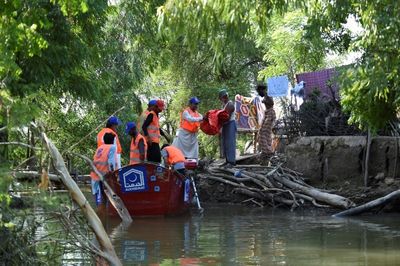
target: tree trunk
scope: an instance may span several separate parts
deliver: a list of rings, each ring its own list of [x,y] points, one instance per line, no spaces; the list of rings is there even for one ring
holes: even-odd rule
[[[343,211],[333,215],[333,217],[341,217],[355,215],[365,212],[372,209],[373,208],[386,204],[400,197],[400,189],[395,191],[394,191],[383,197],[374,200],[364,204],[348,210]]]
[[[45,133],[40,133],[49,151],[50,155],[53,159],[56,170],[59,172],[61,179],[64,184],[70,192],[72,198],[78,205],[81,209],[87,220],[90,226],[93,230],[100,245],[104,253],[106,259],[113,265],[123,265],[119,259],[116,254],[113,246],[99,218],[96,213],[90,205],[78,186],[74,181],[69,174],[64,161],[61,155],[58,150],[52,142],[47,137]]]

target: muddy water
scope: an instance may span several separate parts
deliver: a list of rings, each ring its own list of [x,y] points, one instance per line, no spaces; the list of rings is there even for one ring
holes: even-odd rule
[[[105,223],[117,252],[125,265],[400,265],[400,215],[377,216],[373,217],[369,216],[355,219],[342,219],[299,213],[292,213],[285,211],[272,211],[225,205],[208,206],[202,216],[194,213],[190,216],[166,218],[135,218],[133,224],[126,229],[121,226],[118,219],[108,219]]]

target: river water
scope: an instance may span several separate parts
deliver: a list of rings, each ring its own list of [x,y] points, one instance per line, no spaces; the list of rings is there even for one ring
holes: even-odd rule
[[[119,224],[120,219],[106,219],[105,224],[106,228],[109,233],[118,255],[123,261],[124,265],[400,265],[400,215],[389,215],[363,216],[358,218],[346,219],[334,218],[314,214],[257,208],[250,208],[228,205],[207,205],[203,214],[194,213],[183,217],[170,217],[134,218],[134,222],[127,228]]]

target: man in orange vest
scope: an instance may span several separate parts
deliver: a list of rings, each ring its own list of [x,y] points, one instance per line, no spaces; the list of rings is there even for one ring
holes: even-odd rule
[[[134,165],[139,164],[144,162],[146,158],[147,148],[147,142],[145,138],[139,133],[138,133],[136,125],[134,122],[128,122],[126,125],[126,134],[130,135],[131,137],[130,152],[130,160],[129,164]]]
[[[164,160],[164,164],[166,167],[171,166],[176,171],[182,174],[183,175],[185,175],[185,168],[184,161],[185,163],[185,158],[181,150],[175,147],[168,144],[164,144],[162,147],[161,154]]]
[[[140,132],[143,136],[142,126],[148,115],[154,108],[157,102],[157,100],[150,100],[148,103],[147,109],[143,111],[139,118],[137,122],[137,126],[138,132]]]
[[[122,168],[121,167],[121,156],[122,150],[120,142],[118,137],[117,130],[117,126],[121,124],[120,120],[115,116],[111,116],[107,121],[105,129],[104,127],[98,134],[97,137],[97,148],[99,148],[103,143],[104,145],[104,136],[106,133],[110,133],[114,135],[115,136],[114,143],[116,145],[117,151],[117,164],[116,169]]]
[[[192,97],[189,101],[189,106],[181,113],[180,122],[180,127],[178,130],[175,138],[172,145],[180,149],[183,153],[186,158],[191,158],[198,159],[199,148],[197,136],[200,125],[200,123],[203,119],[202,115],[197,112],[198,106],[200,100],[196,97]]]
[[[159,146],[161,135],[165,137],[168,141],[168,138],[160,127],[159,120],[159,113],[163,111],[165,107],[164,101],[160,100],[156,100],[156,104],[147,116],[142,126],[143,135],[144,135],[147,141],[148,146],[147,153],[147,160],[152,162],[156,162],[161,163],[161,157],[160,146]]]
[[[110,171],[116,170],[116,147],[114,144],[115,135],[112,133],[105,133],[103,137],[104,144],[101,144],[97,149],[93,158],[93,162],[98,171],[104,176]],[[95,197],[96,204],[99,211],[105,208],[105,197],[102,184],[100,181],[100,178],[93,170],[90,174],[91,177],[92,193]]]

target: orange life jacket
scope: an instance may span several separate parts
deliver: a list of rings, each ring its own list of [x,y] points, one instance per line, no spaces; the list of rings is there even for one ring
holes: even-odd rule
[[[99,147],[98,147],[93,158],[93,162],[98,171],[99,171],[103,176],[109,172],[108,157],[110,149],[113,146],[109,144],[103,144]],[[100,178],[93,170],[90,174],[91,178],[96,181],[101,179]]]
[[[160,141],[161,136],[160,133],[159,118],[155,112],[153,111],[152,111],[148,113],[151,114],[153,114],[153,119],[149,126],[147,127],[148,135],[152,142],[157,143],[161,142]]]
[[[140,116],[136,125],[137,125],[137,131],[141,133],[142,135],[143,133],[142,127],[145,120],[150,112],[146,109]]]
[[[187,107],[180,115],[180,127],[192,133],[197,133],[200,126],[200,122],[191,122],[185,119],[184,120],[183,113],[184,111],[188,111],[189,115],[190,115],[193,117],[200,117],[200,115],[197,111],[193,111],[190,107]]]
[[[168,146],[164,148],[168,153],[167,162],[169,165],[173,165],[180,162],[184,162],[185,160],[185,158],[181,150],[173,146]]]
[[[97,138],[97,147],[99,148],[104,142],[103,138],[106,133],[110,133],[114,135],[115,135],[117,148],[117,153],[120,154],[122,153],[122,149],[120,143],[117,133],[110,128],[104,128],[98,133]]]
[[[140,159],[139,141],[142,139],[144,143],[144,149],[145,153],[144,156],[146,159],[147,155],[147,142],[145,138],[140,134],[138,134],[135,139],[135,142],[132,137],[130,148],[130,163],[128,164],[133,165],[138,164],[142,162]]]

